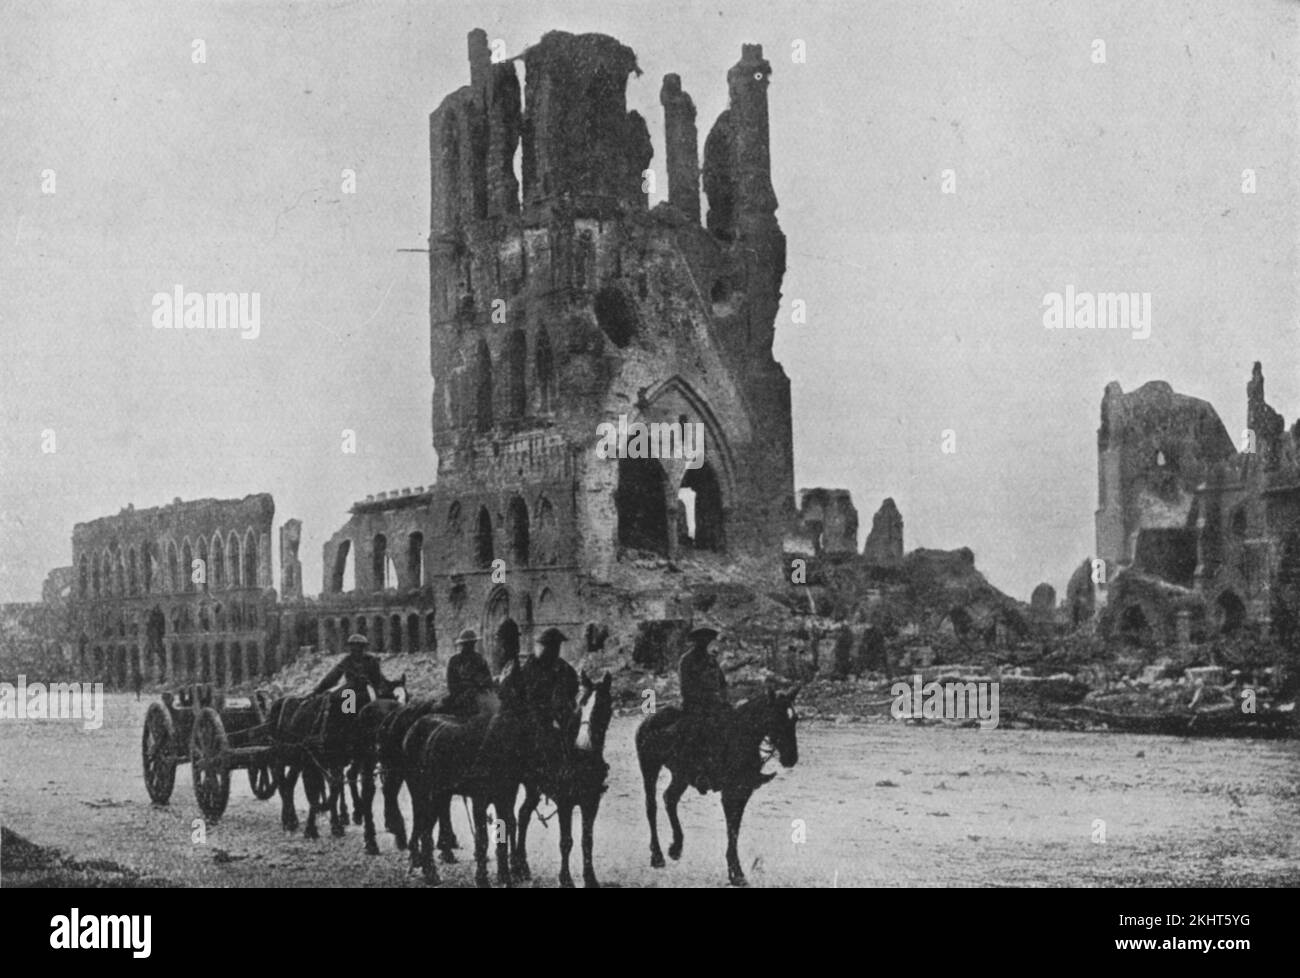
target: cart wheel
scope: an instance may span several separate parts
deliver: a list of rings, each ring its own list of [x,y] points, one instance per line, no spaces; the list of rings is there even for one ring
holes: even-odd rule
[[[257,800],[266,800],[272,797],[278,789],[279,781],[277,770],[278,766],[270,763],[262,763],[249,768],[248,773],[250,786]]]
[[[220,716],[212,707],[203,707],[196,717],[190,745],[190,756],[194,793],[200,809],[208,821],[215,822],[221,817],[228,803],[230,786],[227,751],[228,742]]]
[[[173,791],[177,761],[174,724],[167,709],[159,703],[153,703],[148,708],[143,729],[142,744],[143,775],[147,791],[153,803],[166,806]]]

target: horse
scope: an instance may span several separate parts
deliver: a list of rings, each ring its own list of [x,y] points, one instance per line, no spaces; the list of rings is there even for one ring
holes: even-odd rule
[[[355,690],[343,689],[324,693],[285,697],[272,705],[269,718],[275,763],[280,768],[279,789],[282,803],[281,822],[286,831],[295,831],[299,824],[294,804],[294,791],[300,773],[308,803],[308,817],[303,836],[308,839],[317,839],[316,816],[328,810],[332,836],[343,836],[346,822],[340,817],[339,800],[346,766],[354,753],[354,741],[358,734],[357,694]],[[385,690],[377,691],[382,699],[404,702],[406,678],[404,674]]]
[[[728,840],[726,857],[730,885],[747,885],[736,848],[745,806],[754,790],[776,776],[762,773],[762,766],[771,754],[764,754],[762,747],[766,741],[786,769],[797,763],[796,714],[792,705],[799,688],[781,694],[769,688],[764,695],[738,704],[726,718],[720,763],[721,799],[726,822]],[[651,867],[662,868],[665,864],[658,837],[656,791],[660,770],[667,765],[672,777],[663,798],[674,837],[667,854],[674,860],[680,859],[684,839],[677,811],[678,801],[692,782],[689,773],[698,770],[698,758],[691,756],[694,745],[687,742],[678,724],[685,714],[677,707],[667,707],[647,717],[636,730],[635,743],[644,786],[646,813],[650,828]]]
[[[477,886],[488,887],[487,850],[488,835],[487,810],[491,805],[501,826],[494,825],[499,885],[513,885],[508,858],[515,839],[515,798],[525,777],[532,739],[526,717],[516,710],[503,710],[495,693],[480,694],[480,710],[470,719],[433,713],[420,718],[409,730],[403,742],[404,768],[412,800],[413,818],[410,849],[411,868],[421,870],[427,882],[440,882],[432,856],[432,834],[435,823],[448,827],[451,796],[464,795],[471,803],[474,833]]]
[[[574,885],[569,866],[570,853],[573,847],[572,816],[575,807],[580,808],[583,830],[582,848],[584,885],[589,888],[599,887],[593,866],[594,825],[602,795],[608,789],[605,781],[609,767],[603,757],[606,734],[612,717],[612,677],[607,671],[599,683],[593,683],[584,671],[580,674],[581,692],[574,717],[576,733],[572,748],[555,784],[546,786],[559,815],[561,864],[559,879],[561,887],[570,888]],[[532,878],[526,851],[527,826],[538,805],[542,792],[535,774],[525,779],[525,799],[518,813],[518,837],[511,859],[511,869],[520,880]]]
[[[373,801],[375,793],[375,770],[379,768],[384,804],[384,827],[393,835],[397,850],[405,850],[408,845],[406,827],[399,803],[400,789],[407,779],[403,746],[404,738],[419,719],[437,710],[441,701],[431,698],[418,698],[403,704],[378,699],[366,705],[359,716],[359,730],[354,744],[353,761],[348,771],[348,781],[354,804],[354,820],[364,825],[365,852],[374,855],[379,853],[373,817]],[[459,846],[449,824],[443,823],[439,841],[443,862],[456,862],[452,851]],[[361,782],[360,794],[355,790],[358,775]]]

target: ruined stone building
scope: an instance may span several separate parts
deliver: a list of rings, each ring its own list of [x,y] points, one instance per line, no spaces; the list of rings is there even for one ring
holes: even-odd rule
[[[271,580],[270,536],[275,504],[267,493],[236,500],[203,499],[142,510],[129,506],[116,515],[76,524],[72,537],[72,567],[53,572],[70,576],[64,632],[81,675],[119,687],[128,687],[137,671],[147,683],[209,681],[224,685],[267,675],[277,668],[278,608]]]
[[[702,167],[694,106],[676,74],[665,76],[660,94],[666,131],[668,200],[650,210],[646,190],[654,172],[647,123],[626,105],[628,77],[640,74],[633,51],[607,35],[550,32],[513,62],[492,63],[484,31],[469,34],[469,84],[448,95],[429,118],[431,184],[429,309],[432,443],[438,458],[437,484],[368,495],[324,545],[321,595],[304,596],[298,520],[280,527],[280,594],[274,592],[269,554],[274,502],[265,494],[234,501],[204,500],[115,515],[75,527],[70,631],[85,667],[125,685],[138,667],[149,682],[206,680],[229,685],[266,674],[305,646],[340,652],[350,632],[367,634],[374,652],[447,650],[462,627],[478,629],[493,660],[546,624],[602,636],[621,622],[681,617],[680,561],[744,561],[768,586],[782,580],[781,541],[794,513],[789,380],[771,353],[786,253],[770,177],[767,94],[771,68],[758,45],[747,45],[727,75],[729,102],[705,140]],[[600,423],[664,425],[668,457],[600,457]],[[704,431],[702,457],[680,456],[686,425]],[[193,580],[195,562],[206,568],[206,580]]]
[[[1127,395],[1113,382],[1104,393],[1099,434],[1099,505],[1096,517],[1097,556],[1104,561],[1104,586],[1094,587],[1085,565],[1072,579],[1068,597],[1078,622],[1094,609],[1105,632],[1142,644],[1185,644],[1251,629],[1260,635],[1293,636],[1300,599],[1300,461],[1296,427],[1286,432],[1282,418],[1265,402],[1263,371],[1257,362],[1247,386],[1247,430],[1238,446],[1208,402],[1176,393],[1165,382],[1152,382]]]
[[[645,189],[652,152],[646,121],[626,104],[628,77],[639,73],[633,51],[609,36],[552,31],[520,56],[526,86],[514,62],[492,63],[485,32],[469,34],[469,84],[448,95],[430,117],[431,221],[429,242],[432,441],[439,460],[435,486],[378,495],[353,505],[351,518],[325,546],[319,637],[330,648],[361,621],[378,649],[445,647],[463,626],[481,630],[494,654],[544,623],[576,628],[604,617],[612,589],[630,600],[622,612],[655,618],[663,609],[659,586],[623,573],[628,561],[710,553],[758,558],[779,574],[781,535],[794,511],[789,381],[771,351],[786,253],[769,172],[767,91],[771,69],[758,45],[747,45],[727,76],[730,102],[707,136],[701,168],[694,105],[675,74],[662,80],[669,200],[650,210]],[[706,453],[697,469],[676,458],[600,458],[596,452],[598,423],[703,425]]]

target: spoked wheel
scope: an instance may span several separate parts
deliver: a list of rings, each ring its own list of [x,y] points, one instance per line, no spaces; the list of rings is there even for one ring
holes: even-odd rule
[[[147,711],[142,736],[142,757],[145,786],[152,802],[159,805],[167,804],[173,791],[177,764],[174,725],[168,710],[160,703],[152,703]]]
[[[190,746],[191,767],[195,797],[207,821],[214,822],[221,817],[228,803],[230,787],[230,776],[227,764],[228,741],[220,715],[212,707],[205,707],[197,714]]]
[[[278,765],[270,762],[266,762],[249,768],[248,773],[250,786],[257,800],[266,800],[272,797],[278,789],[279,782]]]

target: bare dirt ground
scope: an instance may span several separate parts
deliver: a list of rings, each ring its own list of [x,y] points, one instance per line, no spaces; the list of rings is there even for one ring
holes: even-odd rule
[[[1074,886],[1300,886],[1300,741],[1194,740],[1108,734],[922,727],[887,721],[876,723],[807,722],[800,727],[800,762],[754,795],[741,837],[741,859],[754,886]],[[151,806],[140,773],[139,738],[148,700],[109,694],[103,729],[88,732],[74,721],[6,721],[0,724],[0,821],[21,835],[81,860],[109,860],[147,877],[187,886],[423,886],[385,834],[377,858],[363,854],[360,828],[350,825],[346,837],[309,842],[279,830],[279,800],[255,801],[242,771],[233,774],[230,808],[201,845],[190,841],[197,815],[187,766],[180,768],[170,806]],[[606,886],[724,886],[724,824],[717,795],[687,794],[681,809],[686,839],[683,859],[659,871],[649,867],[648,838],[632,739],[638,716],[616,717],[609,736],[610,786],[596,826],[596,871]],[[534,886],[554,886],[558,866],[558,829],[555,822],[529,835]],[[469,825],[458,801],[454,813],[463,847],[460,865],[443,867],[444,885],[472,886]],[[800,819],[807,841],[795,842]],[[22,883],[21,872],[0,882]]]

